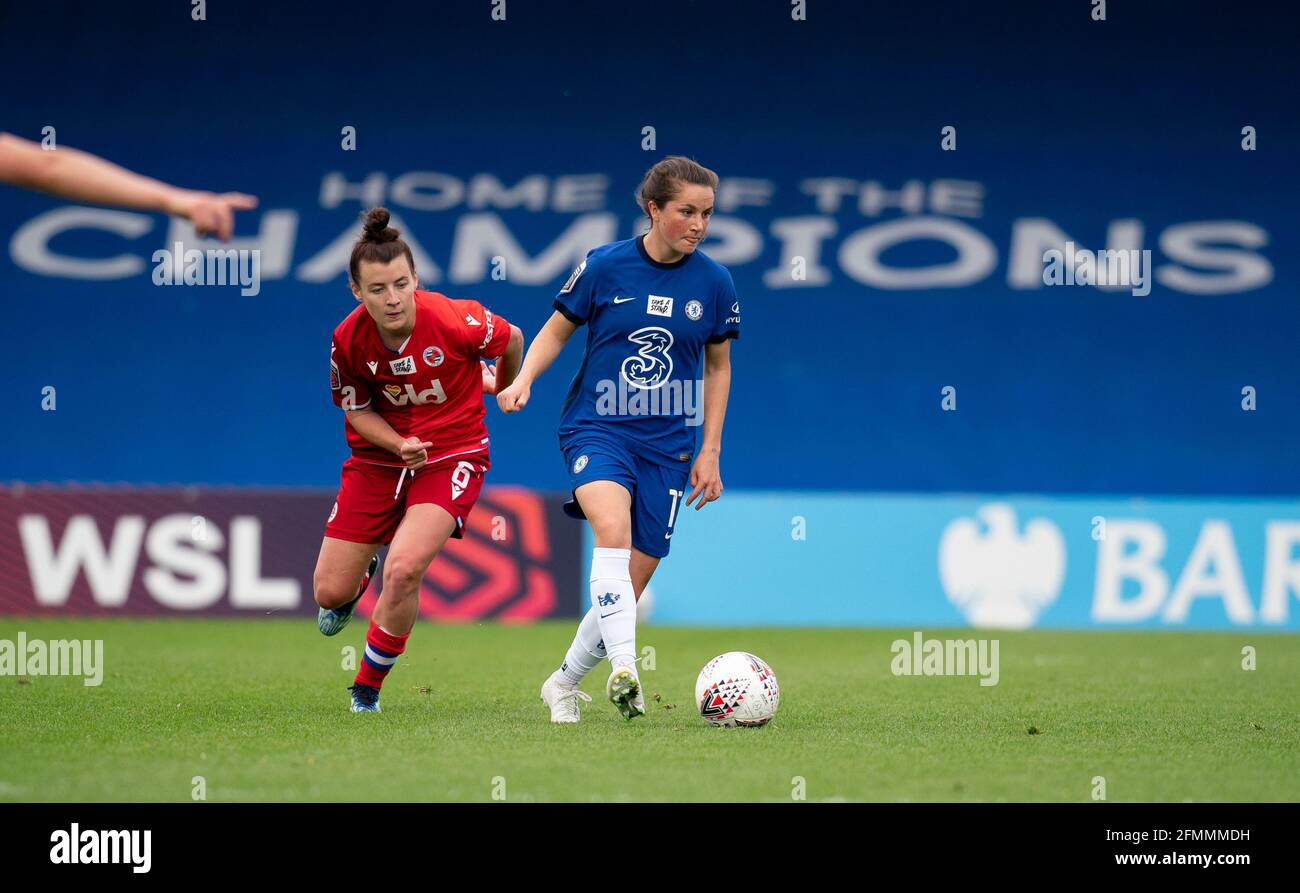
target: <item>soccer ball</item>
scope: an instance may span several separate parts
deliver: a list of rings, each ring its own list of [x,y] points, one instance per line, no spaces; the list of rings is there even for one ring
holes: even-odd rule
[[[729,727],[736,726],[763,726],[773,718],[779,706],[780,694],[778,682],[771,668],[757,656],[746,652],[729,652],[716,657],[707,663],[698,676],[695,691],[695,699],[702,717],[713,725]]]

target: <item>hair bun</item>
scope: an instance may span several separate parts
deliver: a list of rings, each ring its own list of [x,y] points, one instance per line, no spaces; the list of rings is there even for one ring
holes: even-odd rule
[[[397,229],[389,227],[390,213],[386,208],[378,207],[372,209],[365,215],[364,232],[364,239],[370,242],[381,243],[399,240],[400,233]]]

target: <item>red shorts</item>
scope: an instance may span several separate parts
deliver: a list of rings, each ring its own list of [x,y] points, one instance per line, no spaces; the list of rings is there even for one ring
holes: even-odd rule
[[[397,468],[361,461],[351,457],[343,464],[338,495],[325,528],[325,536],[361,543],[390,543],[408,508],[415,504],[433,503],[445,509],[457,521],[452,537],[461,538],[464,524],[480,493],[489,461],[486,456],[472,456],[467,459],[433,468],[427,466],[414,473]]]

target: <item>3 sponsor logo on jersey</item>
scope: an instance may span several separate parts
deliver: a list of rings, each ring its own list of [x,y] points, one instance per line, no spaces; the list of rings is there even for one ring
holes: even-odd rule
[[[372,374],[377,374],[377,361],[367,361],[367,365],[369,369]]]
[[[339,390],[341,386],[341,378],[339,369],[335,361],[331,357],[330,364],[330,386],[331,390]]]
[[[670,331],[659,326],[646,326],[628,335],[628,340],[639,347],[637,353],[624,360],[619,371],[624,380],[635,387],[653,389],[661,386],[672,376],[673,362],[670,351],[675,339]]]
[[[407,375],[414,374],[416,370],[415,363],[413,355],[408,355],[395,360],[390,360],[390,368],[393,375]]]
[[[487,348],[493,336],[494,326],[494,319],[491,311],[485,309],[485,317],[486,331],[484,339],[478,348],[480,352]]]
[[[477,326],[481,325],[473,316],[467,313],[465,319],[466,323],[470,326]]]
[[[725,323],[728,325],[733,324],[740,325],[740,311],[739,302],[734,302],[731,308],[732,316],[726,318]]]
[[[649,295],[647,314],[668,317],[672,316],[673,297]]]
[[[444,353],[440,347],[431,346],[426,348],[423,354],[423,361],[428,365],[432,367],[436,367],[442,364],[445,358]]]
[[[685,306],[685,315],[692,321],[698,321],[703,314],[703,307],[700,301],[692,299]]]
[[[612,299],[612,303],[616,305],[637,300],[635,296],[617,296]]]

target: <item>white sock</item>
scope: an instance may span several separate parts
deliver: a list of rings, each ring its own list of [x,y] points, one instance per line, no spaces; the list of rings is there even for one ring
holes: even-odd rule
[[[636,619],[636,601],[629,571],[631,550],[597,547],[593,551],[590,581],[590,594],[592,605],[596,611],[599,630],[611,664],[614,668],[634,664],[636,653],[635,637]]]
[[[574,639],[559,671],[563,680],[568,683],[576,685],[606,656],[606,650],[601,636],[597,610],[593,607],[583,616]]]

